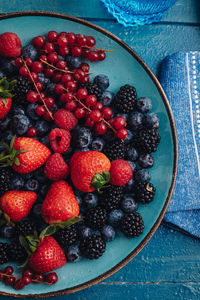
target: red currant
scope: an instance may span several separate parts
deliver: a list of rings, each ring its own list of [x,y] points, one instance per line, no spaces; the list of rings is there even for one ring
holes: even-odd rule
[[[76,90],[77,85],[75,81],[69,81],[65,83],[65,86],[68,90],[69,91],[71,92]]]
[[[73,79],[72,75],[70,74],[64,74],[63,76],[62,74],[61,81],[64,83],[70,81],[74,80]]]
[[[60,36],[63,37],[61,36],[66,37],[67,37],[67,33],[66,32],[62,32],[59,34],[59,38]]]
[[[67,33],[66,37],[67,37],[69,44],[69,45],[73,45],[75,43],[76,39],[76,37],[74,33]]]
[[[85,109],[83,107],[80,107],[76,108],[76,109],[74,113],[74,114],[77,119],[84,118],[85,116]]]
[[[76,43],[80,46],[85,46],[87,41],[85,36],[82,34],[76,34]]]
[[[49,54],[50,53],[54,52],[55,51],[55,47],[53,43],[47,42],[44,47],[45,52]]]
[[[15,289],[20,290],[24,288],[24,284],[21,279],[20,279],[16,281],[15,284]]]
[[[85,73],[89,72],[90,67],[89,64],[84,62],[85,63],[81,63],[80,67]]]
[[[85,122],[85,125],[89,127],[93,127],[94,126],[94,122],[89,118],[91,117],[88,117]]]
[[[36,84],[38,90],[41,91],[42,91],[43,87],[42,83],[38,81]]]
[[[34,82],[32,81],[37,82],[38,80],[38,74],[34,72],[30,72],[30,74],[28,75],[28,79],[30,82]]]
[[[58,277],[56,273],[54,272],[50,273],[46,276],[46,281],[51,284],[54,284],[58,281]]]
[[[27,276],[32,278],[33,276],[33,271],[29,269],[25,269],[22,274],[23,276]]]
[[[41,55],[39,59],[44,61],[47,62],[47,57],[44,53],[43,55]]]
[[[32,71],[38,73],[42,72],[43,70],[43,66],[42,62],[38,61],[34,61],[32,65]]]
[[[88,95],[86,98],[85,103],[87,106],[94,107],[96,105],[97,101],[97,99],[95,95]]]
[[[41,36],[36,36],[38,37],[33,38],[32,43],[36,48],[42,48],[44,46],[45,42],[45,37]]]
[[[69,102],[73,100],[74,97],[72,93],[69,92],[64,94],[65,102]]]
[[[15,282],[15,278],[13,277],[6,277],[4,280],[5,284],[9,286],[14,286]]]
[[[62,70],[64,70],[65,69],[67,65],[66,61],[62,60],[60,60],[56,63],[56,67]]]
[[[27,95],[27,100],[32,103],[34,103],[38,101],[38,93],[35,91],[29,91]]]
[[[50,108],[53,107],[55,103],[55,101],[52,97],[48,97],[45,99],[45,103],[49,109]]]
[[[75,100],[71,100],[71,101],[66,103],[65,106],[66,110],[71,111],[71,112],[75,110],[77,107],[77,102]]]
[[[21,279],[23,284],[26,285],[30,284],[32,281],[31,277],[27,276],[23,276],[22,279]]]
[[[86,75],[85,74],[82,69],[77,69],[74,73],[74,79],[78,81],[82,80],[80,79],[82,78]]]
[[[101,51],[97,51],[98,57],[98,61],[103,61],[106,57],[106,56],[105,52]]]
[[[44,275],[42,274],[34,274],[33,279],[34,280],[42,282],[44,281]]]
[[[44,72],[44,74],[48,77],[52,77],[54,72],[54,70],[52,68],[48,67],[47,66]]]
[[[33,61],[30,57],[26,57],[28,58],[25,58],[25,63],[28,64],[26,65],[30,67],[32,65]]]
[[[82,48],[82,57],[87,58],[88,58],[88,53],[89,55],[90,50],[86,48]]]
[[[72,47],[71,51],[72,55],[77,57],[80,56],[81,56],[82,52],[82,51],[81,47],[75,46],[73,47]]]
[[[68,45],[69,41],[68,43],[68,40],[66,36],[62,36],[62,35],[57,38],[57,43],[60,47],[64,47]]]
[[[27,77],[29,73],[28,72],[27,68],[24,66],[22,66],[21,68],[20,66],[19,73],[22,77],[23,76]]]
[[[64,93],[64,86],[61,84],[56,84],[55,88],[54,89],[55,93],[59,95],[63,93]]]
[[[127,129],[123,128],[119,129],[116,133],[116,137],[120,139],[126,139],[128,137],[128,133]]]
[[[2,273],[0,271],[0,281],[3,281],[4,277]]]
[[[95,130],[98,134],[102,135],[106,133],[107,129],[107,128],[106,124],[102,121],[101,121],[95,124]]]
[[[15,60],[15,64],[18,68],[19,67],[23,66],[23,62],[21,58],[19,57],[18,56]]]
[[[79,79],[79,82],[84,83],[89,82],[89,76],[87,75],[85,75]]]
[[[122,128],[126,126],[126,120],[122,117],[118,116],[120,117],[116,117],[113,123],[114,128],[117,129],[117,130]]]
[[[111,119],[113,114],[112,109],[108,107],[104,108],[103,107],[102,114],[103,112],[103,117],[107,120]]]
[[[87,36],[86,38],[86,42],[87,46],[92,47],[94,47],[96,43],[96,42],[95,38],[91,36]]]
[[[59,82],[61,81],[62,73],[63,72],[55,71],[53,75],[53,78],[52,78],[54,82],[58,83]]]
[[[29,127],[27,133],[27,134],[29,137],[33,137],[37,136],[37,129],[34,127]]]
[[[69,54],[69,47],[67,46],[63,47],[60,47],[59,50],[58,49],[60,55],[65,56]]]
[[[44,114],[46,111],[45,107],[42,105],[41,106],[37,106],[35,110],[37,115],[41,116],[44,115]]]
[[[87,90],[83,88],[79,88],[81,89],[78,89],[77,94],[76,92],[77,98],[81,99],[81,100],[86,98],[88,94]]]
[[[51,115],[50,115],[48,111],[47,110],[43,116],[44,120],[48,121],[52,121]]]
[[[57,40],[58,34],[56,31],[49,31],[47,35],[48,40],[51,42],[55,42]]]
[[[8,275],[12,275],[14,271],[13,267],[11,266],[7,266],[6,268],[5,266],[4,273]]]
[[[104,107],[102,103],[103,102],[97,102],[95,106],[94,105],[94,109],[97,109],[101,111]]]
[[[54,64],[55,63],[58,61],[58,56],[56,52],[53,52],[49,54],[48,55],[47,59],[50,64]]]
[[[102,117],[102,113],[98,110],[95,110],[91,111],[91,112],[89,116],[92,121],[95,122],[95,123],[100,121]]]
[[[87,57],[89,61],[94,62],[98,60],[98,53],[95,51],[89,51],[89,52]]]

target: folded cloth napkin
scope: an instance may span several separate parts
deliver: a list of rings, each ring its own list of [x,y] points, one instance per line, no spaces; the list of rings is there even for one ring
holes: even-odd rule
[[[107,8],[109,12],[117,19],[117,21],[125,26],[130,26],[148,24],[155,22],[160,22],[164,11],[174,4],[178,0],[121,0],[101,0]]]
[[[192,234],[200,237],[200,158],[200,74],[200,52],[178,52],[170,56],[167,56],[162,62],[160,74],[160,81],[167,96],[173,112],[177,131],[179,151],[178,172],[177,179],[172,199],[164,219],[164,221],[169,222],[178,226]]]

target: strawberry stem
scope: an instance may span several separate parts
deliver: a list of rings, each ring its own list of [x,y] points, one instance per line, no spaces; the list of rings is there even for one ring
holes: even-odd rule
[[[95,50],[109,52],[115,52],[115,50],[101,49],[94,47],[87,46],[83,46],[83,48],[94,49]]]

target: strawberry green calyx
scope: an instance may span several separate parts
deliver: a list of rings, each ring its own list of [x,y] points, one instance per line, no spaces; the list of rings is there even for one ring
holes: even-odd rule
[[[0,80],[0,97],[5,106],[7,105],[7,100],[5,99],[12,98],[13,96],[13,94],[11,93],[17,81],[18,80],[13,80],[10,82],[9,83],[6,79],[6,77],[2,77]]]
[[[101,189],[109,186],[107,185],[106,185],[110,180],[110,173],[108,172],[103,172],[102,174],[98,173],[93,177],[91,185],[95,188],[97,189],[97,191],[101,193]]]

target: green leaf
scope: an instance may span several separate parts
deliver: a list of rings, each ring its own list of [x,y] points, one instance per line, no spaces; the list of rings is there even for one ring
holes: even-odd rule
[[[12,138],[9,146],[10,146],[10,152],[12,150],[16,137],[16,136],[15,134]]]
[[[2,77],[0,80],[0,84],[1,86],[6,79],[6,77]]]
[[[12,90],[15,86],[17,82],[17,80],[12,80],[9,84],[9,89]]]
[[[2,142],[0,142],[1,145],[8,151],[9,151],[9,147],[6,143]]]
[[[18,166],[20,165],[20,162],[18,157],[16,157],[14,161],[14,164]]]
[[[8,91],[2,91],[4,92],[0,92],[0,97],[6,99],[11,98],[13,95]]]
[[[6,79],[3,83],[3,86],[5,90],[9,90],[9,83]]]
[[[34,235],[29,235],[25,237],[27,238],[25,239],[27,239],[29,243],[29,248],[30,246],[30,245],[36,248],[37,248],[37,247],[39,243],[38,235],[36,238]]]
[[[7,100],[7,99],[2,98],[1,100],[6,108],[7,108],[8,101]]]
[[[28,255],[31,255],[31,253],[29,245],[27,241],[24,236],[20,235],[19,237],[19,241],[23,248],[24,248]]]
[[[68,220],[61,223],[58,223],[54,224],[61,228],[64,229],[62,228],[68,227],[78,222],[82,221],[83,220],[79,217],[73,217],[69,219]]]
[[[110,172],[103,172],[103,176],[106,182],[109,182],[110,180]]]
[[[11,153],[10,156],[11,161],[12,160],[16,157],[17,153],[17,150],[14,148],[13,148]]]
[[[50,225],[45,228],[44,229],[40,234],[39,238],[42,239],[46,236],[49,236],[54,234],[57,230],[57,229],[56,225]]]

